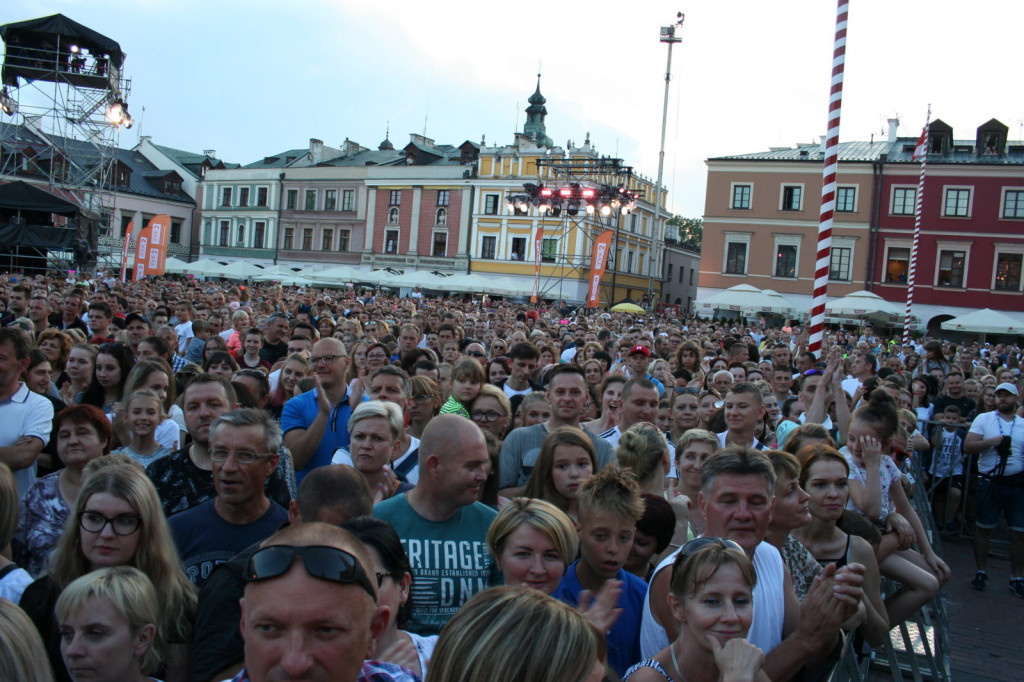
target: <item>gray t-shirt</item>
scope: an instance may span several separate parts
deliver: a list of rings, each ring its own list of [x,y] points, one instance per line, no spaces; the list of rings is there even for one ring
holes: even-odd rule
[[[540,452],[543,441],[548,433],[545,423],[514,429],[505,439],[500,454],[500,475],[499,488],[524,486],[529,478]],[[585,431],[594,446],[597,457],[598,471],[614,460],[614,448],[605,440]]]

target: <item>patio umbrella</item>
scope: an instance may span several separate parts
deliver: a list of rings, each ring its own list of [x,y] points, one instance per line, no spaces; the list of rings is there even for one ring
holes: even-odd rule
[[[220,268],[219,272],[213,273],[214,275],[229,279],[243,280],[266,273],[263,269],[251,263],[244,261],[236,261]]]
[[[167,257],[165,263],[165,273],[172,274],[179,274],[184,273],[189,263],[180,260],[172,256],[173,257]]]
[[[637,314],[645,313],[647,311],[640,306],[629,302],[621,302],[611,307],[610,310],[616,312],[632,313]]]
[[[203,259],[186,264],[182,272],[193,275],[210,277],[219,276],[219,272],[223,270],[224,266],[216,260],[208,259]]]
[[[986,308],[941,322],[941,328],[945,330],[992,334],[1024,334],[1024,323],[999,312]]]
[[[697,301],[697,310],[727,310],[740,312],[744,314],[758,314],[764,312],[783,312],[790,309],[792,304],[775,292],[771,295],[751,285],[745,284],[740,284]]]

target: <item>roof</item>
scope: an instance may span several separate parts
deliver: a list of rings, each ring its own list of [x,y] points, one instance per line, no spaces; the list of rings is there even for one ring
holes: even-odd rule
[[[92,142],[56,135],[48,135],[54,143],[53,147],[26,127],[0,122],[0,144],[21,148],[30,147],[35,150],[41,160],[50,159],[53,155],[54,148],[67,155],[74,166],[90,169],[94,168],[102,159],[102,149]],[[108,186],[108,190],[129,193],[192,204],[194,200],[183,191],[168,193],[164,192],[149,180],[155,177],[164,177],[171,172],[159,169],[140,153],[129,149],[114,148],[112,155],[131,171],[128,186]],[[74,185],[74,177],[69,180]]]
[[[993,165],[1024,165],[1024,141],[1007,141],[1003,154],[977,154],[975,150],[977,144],[975,139],[957,140],[953,139],[951,151],[942,155],[930,153],[927,158],[927,164],[956,164]],[[886,160],[893,163],[920,163],[912,159],[914,149],[917,143],[917,138],[898,138],[892,149],[888,154]]]
[[[822,162],[824,158],[824,150],[820,144],[799,144],[794,147],[780,148],[773,148],[768,151],[718,157],[713,157],[708,161],[737,160],[770,161],[809,161]],[[881,160],[889,149],[890,143],[886,141],[869,142],[862,141],[840,142],[838,152],[839,161],[855,162],[859,161],[866,162]]]
[[[120,67],[125,56],[117,42],[91,29],[60,14],[54,14],[49,16],[18,22],[10,23],[0,26],[0,36],[9,47],[13,40],[30,47],[37,41],[53,36],[59,36],[69,42],[75,42],[92,52],[105,52],[115,66]]]
[[[303,159],[310,153],[308,147],[303,148],[293,149],[267,156],[258,161],[240,166],[245,169],[278,168],[286,168],[296,164],[299,161]]]
[[[236,163],[227,163],[215,157],[199,153],[181,150],[161,145],[153,144],[154,147],[173,160],[196,179],[202,178],[200,168],[204,162],[208,162],[210,168],[219,169],[231,169],[241,167]]]

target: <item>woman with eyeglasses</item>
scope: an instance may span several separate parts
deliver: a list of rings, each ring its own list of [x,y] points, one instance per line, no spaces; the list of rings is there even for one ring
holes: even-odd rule
[[[500,449],[510,425],[511,419],[511,407],[510,402],[503,390],[490,384],[484,384],[471,404],[469,411],[471,419],[483,430],[491,433],[495,438]]]
[[[350,406],[354,409],[360,402],[370,399],[369,390],[369,379],[375,371],[390,363],[391,354],[387,346],[380,342],[374,340],[366,343],[364,366],[350,382],[348,391]]]
[[[136,362],[129,346],[118,343],[107,343],[100,346],[96,356],[91,380],[86,390],[74,398],[76,403],[87,404],[101,408],[106,413],[113,413],[115,405],[123,398],[124,386],[130,372]]]
[[[187,679],[188,651],[196,602],[196,590],[183,571],[156,490],[142,467],[124,455],[113,454],[94,460],[85,468],[81,490],[45,574],[26,589],[19,604],[32,619],[43,639],[57,680],[71,681],[61,657],[60,646],[61,634],[55,615],[55,605],[62,591],[76,579],[97,569],[115,566],[134,566],[151,579],[160,598],[160,610],[156,625],[167,643],[157,674],[162,679],[175,682]]]
[[[761,667],[765,656],[760,649],[746,640],[753,618],[753,591],[757,578],[753,565],[740,546],[731,540],[716,538],[699,538],[684,544],[675,560],[669,597],[669,608],[679,627],[677,638],[652,658],[643,660],[627,671],[623,679],[629,682],[707,682],[724,679],[734,682],[767,682],[768,677]]]
[[[438,636],[422,636],[402,629],[408,620],[412,610],[411,589],[414,579],[408,557],[394,528],[387,522],[367,516],[343,522],[341,527],[356,536],[366,547],[373,561],[378,587],[377,604],[389,606],[392,615],[384,632],[377,641],[374,659],[403,666],[411,670],[422,679],[426,677],[428,663],[432,655]]]
[[[40,478],[30,487],[21,503],[19,528],[12,542],[13,558],[35,578],[42,574],[64,528],[81,486],[83,472],[88,463],[110,451],[112,432],[110,421],[98,408],[90,405],[74,405],[59,412],[53,421],[57,452],[65,468]]]

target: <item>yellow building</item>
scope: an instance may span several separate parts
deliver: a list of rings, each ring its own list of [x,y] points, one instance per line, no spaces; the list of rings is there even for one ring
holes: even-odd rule
[[[526,124],[510,146],[481,146],[473,194],[470,269],[471,273],[508,277],[520,284],[521,294],[528,297],[533,289],[536,269],[534,251],[538,229],[543,231],[542,253],[538,291],[540,298],[581,302],[585,301],[593,240],[605,230],[613,231],[611,254],[601,289],[601,306],[629,299],[639,302],[651,292],[655,301],[660,299],[662,258],[664,246],[662,223],[655,217],[656,183],[635,174],[622,160],[599,156],[588,135],[583,145],[555,146],[545,130],[546,101],[539,91],[539,77],[537,89],[529,100]],[[563,200],[560,210],[543,211],[536,201],[517,204],[510,201],[527,193],[525,183],[552,189],[557,203],[559,189],[578,183],[580,187],[594,190],[623,188],[639,195],[632,211],[625,215],[618,207],[607,215],[587,211],[583,202],[571,210]],[[668,218],[662,194],[662,219]]]

